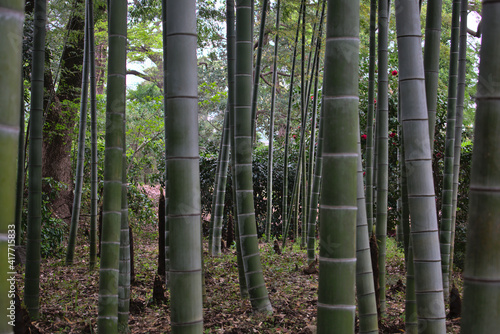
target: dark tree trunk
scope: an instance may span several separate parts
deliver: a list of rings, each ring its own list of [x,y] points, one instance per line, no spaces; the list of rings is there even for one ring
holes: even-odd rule
[[[50,105],[46,110],[43,138],[43,177],[49,177],[66,185],[67,189],[61,189],[52,203],[52,210],[60,217],[67,220],[71,219],[71,210],[73,199],[73,182],[71,156],[72,139],[79,105],[82,75],[81,68],[83,61],[84,31],[84,0],[78,0],[75,4],[70,18],[66,28],[69,34],[62,54],[60,70],[60,77],[57,90],[54,95],[55,84],[51,73],[46,73],[45,87],[48,94],[46,104],[50,101]],[[44,192],[52,190],[45,187]]]

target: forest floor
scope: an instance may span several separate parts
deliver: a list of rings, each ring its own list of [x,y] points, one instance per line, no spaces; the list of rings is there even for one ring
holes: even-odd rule
[[[272,244],[261,243],[261,258],[267,287],[274,310],[273,315],[261,315],[252,313],[250,301],[240,299],[236,255],[234,247],[225,250],[221,257],[210,257],[206,251],[207,245],[205,241],[205,276],[207,296],[204,308],[204,333],[315,333],[318,274],[306,274],[302,271],[306,266],[305,252],[297,244],[286,248],[282,255],[276,254]],[[96,333],[97,325],[98,284],[99,276],[98,268],[92,271],[88,269],[88,249],[86,237],[82,233],[81,238],[87,244],[77,246],[74,265],[69,267],[64,264],[64,259],[50,258],[42,260],[40,288],[40,319],[32,323],[42,333]],[[129,325],[131,333],[168,333],[170,329],[168,291],[164,303],[153,303],[153,287],[158,264],[157,225],[149,224],[134,229],[135,257],[135,280],[131,288],[131,300]],[[380,323],[380,333],[404,333],[404,255],[397,248],[393,239],[389,238],[387,255],[387,315]],[[447,321],[448,333],[459,333],[459,318]],[[18,281],[18,291],[23,291],[23,274],[19,268]],[[456,273],[454,280],[461,287],[461,278]],[[85,226],[79,230],[85,230]]]

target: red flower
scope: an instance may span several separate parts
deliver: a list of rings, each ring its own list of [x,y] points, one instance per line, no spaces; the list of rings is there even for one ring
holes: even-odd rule
[[[396,76],[398,73],[398,71],[396,70],[394,70],[390,73],[394,76]]]
[[[377,103],[377,101],[378,100],[374,99],[374,103]]]
[[[363,172],[363,176],[365,176],[366,172]]]
[[[311,96],[311,100],[313,100],[313,96]]]
[[[367,135],[366,134],[362,134],[364,135],[361,135],[361,139],[366,140],[367,139]]]
[[[293,137],[295,140],[297,136],[295,135],[293,135]]]
[[[394,132],[392,132],[388,135],[392,138],[396,136],[396,133]]]

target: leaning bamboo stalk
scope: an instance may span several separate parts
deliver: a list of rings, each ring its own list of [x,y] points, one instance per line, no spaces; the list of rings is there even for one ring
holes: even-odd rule
[[[255,311],[264,312],[273,312],[269,299],[263,276],[258,245],[253,196],[252,175],[252,149],[251,116],[252,58],[252,28],[253,24],[252,13],[252,0],[236,0],[236,38],[235,107],[234,128],[235,154],[234,175],[236,179],[236,201],[238,220],[238,226],[244,270],[252,307]]]
[[[256,119],[257,103],[260,77],[261,67],[262,49],[265,31],[265,25],[266,21],[267,13],[268,0],[263,0],[262,6],[260,28],[259,33],[259,37],[257,49],[255,69],[253,88],[251,108],[252,122],[251,128],[252,130],[252,135],[253,137],[256,130]]]
[[[229,158],[229,142],[230,138],[229,123],[229,108],[233,106],[229,102],[224,115],[223,131],[216,175],[217,181],[214,190],[215,195],[214,198],[215,199],[212,207],[212,220],[211,237],[209,240],[209,249],[212,256],[219,256],[221,252],[221,248],[222,228],[224,212],[224,201],[227,181],[227,177]],[[232,87],[229,87],[228,92],[231,90],[230,95],[234,94],[232,91]]]
[[[236,203],[236,184],[235,167],[236,163],[235,152],[235,140],[234,136],[235,126],[235,84],[236,62],[236,46],[235,23],[235,5],[234,0],[228,0],[226,3],[226,26],[228,43],[227,44],[228,66],[228,99],[230,107],[229,108],[229,128],[231,152],[232,188],[232,195],[233,203]],[[237,205],[233,205],[234,231],[236,243],[236,247],[238,270],[239,280],[240,296],[244,299],[248,298],[249,296],[243,263],[239,233],[238,210]]]
[[[80,214],[82,189],[83,185],[83,172],[85,160],[85,147],[87,116],[87,109],[89,81],[89,38],[88,27],[89,23],[88,8],[89,4],[86,0],[85,5],[85,13],[83,62],[82,79],[81,91],[80,112],[79,132],[78,141],[77,168],[75,178],[75,186],[71,220],[69,237],[66,255],[66,264],[69,265],[73,264],[73,261]]]
[[[418,2],[412,2],[397,0],[396,5],[396,22],[400,71],[401,110],[404,141],[405,159],[408,183],[408,193],[411,222],[411,235],[413,247],[415,278],[415,288],[417,307],[418,323],[422,333],[445,333],[446,329],[439,243],[430,147],[423,63],[421,47],[420,15]]]

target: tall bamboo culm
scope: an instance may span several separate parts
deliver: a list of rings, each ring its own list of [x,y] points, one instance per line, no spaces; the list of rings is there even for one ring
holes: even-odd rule
[[[427,8],[425,34],[424,57],[425,84],[426,90],[427,105],[429,121],[429,131],[431,148],[431,152],[433,152],[434,140],[434,131],[436,120],[437,100],[439,72],[440,41],[441,35],[442,7],[442,0],[431,0],[427,2]]]
[[[500,299],[500,263],[497,258],[500,251],[500,241],[498,237],[500,226],[500,171],[498,167],[500,163],[500,150],[498,145],[500,120],[500,65],[497,61],[500,56],[500,43],[498,39],[500,32],[500,1],[496,0],[483,1],[482,16],[482,38],[480,54],[479,76],[477,88],[476,102],[477,106],[475,117],[474,143],[471,174],[469,212],[465,266],[463,275],[464,279],[464,295],[461,326],[461,333],[481,334],[498,332],[500,321],[498,304]]]
[[[254,81],[253,86],[252,101],[251,105],[252,111],[252,136],[254,136],[256,129],[257,104],[259,87],[260,75],[261,69],[262,49],[264,38],[265,30],[265,26],[267,14],[268,0],[263,0],[262,4],[261,19],[260,25],[259,36],[257,47],[256,59]],[[252,8],[254,2],[252,0]],[[253,23],[252,25],[252,31],[253,29]],[[253,30],[252,35],[253,37]]]
[[[453,207],[452,212],[451,232],[450,243],[450,262],[449,274],[452,275],[453,269],[454,242],[455,236],[457,205],[458,185],[462,135],[463,115],[465,92],[466,76],[467,58],[466,60],[468,45],[467,41],[468,35],[467,29],[468,6],[468,0],[461,0],[461,7],[460,34],[459,58],[458,73],[457,103],[455,127],[454,153],[453,180],[453,192],[452,203]]]
[[[289,90],[289,94],[287,112],[287,118],[285,138],[284,161],[283,191],[282,218],[282,243],[284,247],[287,235],[286,231],[287,227],[290,217],[288,214],[288,194],[289,190],[288,163],[288,156],[290,136],[290,129],[291,113],[293,98],[293,94],[294,78],[296,62],[297,48],[299,34],[299,30],[301,15],[303,8],[301,2],[298,18],[297,28],[296,33],[294,45],[294,50],[292,60],[291,76]]]
[[[12,320],[9,308],[12,299],[8,298],[11,284],[15,283],[13,275],[8,275],[7,272],[14,272],[13,259],[9,255],[13,253],[16,237],[15,232],[16,198],[15,187],[16,183],[18,147],[20,128],[20,115],[22,100],[21,90],[22,84],[22,47],[24,12],[24,1],[18,1],[0,0],[0,46],[0,67],[2,71],[0,78],[0,87],[4,87],[0,93],[0,101],[2,108],[0,115],[0,144],[2,148],[0,156],[0,183],[2,187],[0,194],[0,244],[0,291],[2,298],[0,298],[0,313],[2,317],[0,324],[0,333],[13,333],[13,328],[8,322]]]
[[[90,262],[89,260],[90,269],[94,268],[97,261],[97,226],[98,204],[98,175],[97,166],[98,162],[97,145],[97,110],[96,87],[95,49],[94,26],[94,4],[93,0],[88,0],[88,18],[89,22],[88,26],[89,32],[90,84],[90,102],[91,124],[91,209],[90,232]]]
[[[230,137],[231,155],[230,155],[232,170],[232,192],[233,204],[236,199],[236,186],[235,167],[236,163],[235,150],[235,139],[234,135],[235,127],[235,84],[236,62],[236,43],[235,20],[235,0],[227,0],[226,5],[226,25],[227,35],[228,73],[228,100],[230,105],[229,114],[229,125]],[[242,257],[240,237],[239,236],[238,210],[237,205],[233,205],[234,229],[236,244],[239,281],[240,294],[243,300],[249,297]]]
[[[444,295],[447,300],[449,293],[450,250],[451,248],[451,230],[453,211],[453,183],[454,147],[456,124],[457,94],[458,80],[458,64],[459,42],[460,0],[453,0],[451,35],[450,58],[449,73],[447,114],[444,160],[442,202],[442,211],[440,229],[440,238]]]
[[[126,111],[123,118],[123,145],[124,149],[122,153],[122,181],[121,204],[120,237],[119,273],[118,299],[118,329],[120,333],[129,333],[128,323],[129,317],[130,295],[131,263],[130,240],[128,217],[128,203],[127,194],[128,190],[127,177],[126,135]]]
[[[267,192],[268,196],[267,201],[267,210],[266,233],[266,242],[270,241],[271,230],[273,219],[273,207],[272,209],[273,201],[273,157],[274,125],[274,121],[275,105],[278,74],[277,65],[279,34],[280,10],[280,0],[278,0],[276,7],[276,30],[273,63],[273,82],[271,102],[271,108],[269,126],[269,134],[268,157],[268,169]]]
[[[165,170],[164,180],[165,184],[165,205],[163,215],[164,213],[164,235],[159,237],[164,237],[165,251],[164,257],[165,261],[165,278],[166,288],[169,289],[169,271],[170,263],[169,256],[170,252],[169,239],[169,223],[167,215],[168,201],[168,177],[167,170],[168,162],[164,161],[166,165]],[[168,82],[167,81],[167,70],[165,65],[163,71],[164,97],[164,124],[165,132],[164,136],[165,140],[165,156],[167,156],[167,135],[166,131],[167,127],[166,120],[167,122],[167,113],[166,106],[167,94],[166,90]],[[166,0],[162,0],[162,26],[164,32],[167,28]],[[166,34],[162,34],[163,46],[163,63],[166,64],[167,46],[167,38]]]
[[[370,247],[369,234],[366,213],[366,209],[362,162],[361,153],[361,143],[358,141],[358,153],[359,155],[357,165],[357,207],[358,209],[356,223],[356,290],[358,302],[359,316],[359,333],[371,334],[378,333],[378,316],[372,264]]]
[[[76,242],[78,226],[80,215],[81,199],[83,183],[83,173],[85,157],[85,147],[87,116],[87,109],[89,81],[89,50],[88,19],[89,21],[88,8],[89,4],[87,0],[85,3],[85,14],[83,62],[82,79],[81,91],[80,110],[78,145],[77,164],[75,179],[75,186],[71,220],[69,237],[66,255],[66,264],[69,265],[73,264],[74,253]]]
[[[215,256],[219,256],[221,252],[222,229],[224,212],[224,203],[227,180],[230,146],[229,115],[229,108],[233,107],[229,101],[224,116],[223,131],[220,148],[216,178],[217,178],[216,186],[214,189],[214,202],[212,208],[212,222],[211,237],[209,240],[209,246],[211,255]],[[235,96],[232,88],[228,87],[228,95]]]
[[[322,114],[320,114],[319,130],[318,133],[316,159],[315,163],[310,165],[311,170],[314,164],[314,171],[312,175],[310,191],[310,200],[307,224],[307,256],[309,265],[315,261],[316,253],[315,254],[316,231],[318,212],[318,203],[321,184],[322,165],[323,129],[321,120]],[[317,108],[317,102],[318,90],[315,88],[313,111]],[[317,89],[319,72],[317,70],[316,75],[316,80],[315,85]],[[319,70],[319,61],[316,65],[317,69]],[[314,152],[312,144],[310,152]],[[311,139],[313,142],[313,135]]]
[[[380,294],[379,298],[381,315],[385,315],[386,301],[385,292],[386,272],[385,268],[386,258],[387,213],[388,187],[388,83],[388,26],[389,0],[380,0],[378,14],[379,19],[378,26],[378,92],[377,107],[376,142],[377,166],[376,171],[377,185],[376,200],[377,204],[376,217],[376,234],[378,249],[378,261]]]
[[[369,236],[371,236],[373,229],[373,205],[373,197],[374,151],[374,124],[375,96],[375,73],[376,51],[376,38],[375,34],[376,28],[376,22],[377,0],[370,0],[370,26],[369,59],[369,74],[368,97],[367,125],[366,154],[366,164],[365,168],[366,178],[366,210]]]
[[[109,36],[108,77],[106,111],[105,156],[104,167],[103,216],[101,240],[100,275],[99,280],[98,333],[118,333],[118,298],[121,217],[122,203],[122,182],[124,140],[123,125],[125,114],[125,87],[127,27],[127,5],[125,0],[109,0],[108,5],[108,24]]]
[[[44,78],[45,44],[46,6],[46,0],[35,0],[34,5],[34,40],[32,64],[30,130],[29,163],[28,204],[28,212],[27,245],[24,301],[31,318],[35,320],[39,318],[39,291],[40,259],[41,219],[42,187],[42,149],[43,115]]]
[[[399,78],[400,82],[402,123],[404,140],[405,161],[407,173],[409,206],[411,219],[411,234],[413,249],[418,326],[421,333],[446,333],[446,328],[440,254],[431,157],[428,120],[421,41],[420,15],[419,4],[415,1],[410,2],[398,0],[396,4],[396,24],[398,44],[398,55],[400,67]]]
[[[243,265],[245,272],[246,282],[252,307],[255,311],[264,312],[272,312],[272,307],[268,295],[263,276],[258,245],[253,196],[252,175],[252,142],[251,123],[252,65],[252,27],[253,23],[252,14],[252,0],[236,0],[236,61],[235,84],[235,108],[234,127],[235,155],[234,174],[236,182],[236,201],[238,220],[238,227]]]
[[[167,41],[166,68],[166,125],[168,196],[167,219],[169,223],[169,240],[170,254],[169,283],[171,299],[171,323],[172,333],[203,333],[202,273],[201,222],[201,207],[199,173],[197,82],[197,65],[196,0],[166,0],[166,37]]]
[[[359,2],[344,0],[328,0],[324,79],[324,105],[323,120],[325,129],[335,129],[324,133],[323,152],[323,171],[320,204],[320,246],[319,263],[318,312],[318,333],[353,333],[355,317],[356,245],[357,187],[358,137],[359,121],[358,117],[359,19]]]

